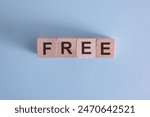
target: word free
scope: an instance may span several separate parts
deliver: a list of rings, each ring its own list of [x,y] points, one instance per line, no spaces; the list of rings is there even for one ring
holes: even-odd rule
[[[114,57],[115,45],[115,41],[114,39],[106,38],[40,38],[38,39],[37,40],[37,53],[38,57],[43,58],[112,58]]]

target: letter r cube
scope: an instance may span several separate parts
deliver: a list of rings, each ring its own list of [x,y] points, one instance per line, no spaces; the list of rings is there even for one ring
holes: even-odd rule
[[[57,41],[57,57],[68,58],[75,58],[77,53],[76,47],[77,39],[75,38],[58,38]]]

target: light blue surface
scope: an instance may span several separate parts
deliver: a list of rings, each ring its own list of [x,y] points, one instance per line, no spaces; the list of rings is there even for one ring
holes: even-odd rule
[[[0,99],[150,99],[150,0],[0,0]],[[111,37],[116,39],[117,48],[116,49],[116,59],[38,59],[36,53],[36,37]]]

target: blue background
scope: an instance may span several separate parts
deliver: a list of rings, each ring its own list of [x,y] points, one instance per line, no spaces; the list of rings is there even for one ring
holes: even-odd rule
[[[150,99],[150,24],[150,0],[0,0],[0,99]],[[36,54],[36,39],[39,37],[108,37],[115,38],[117,46],[116,49],[116,55],[115,59],[78,59],[74,58],[72,59],[67,58],[55,59],[39,59]]]

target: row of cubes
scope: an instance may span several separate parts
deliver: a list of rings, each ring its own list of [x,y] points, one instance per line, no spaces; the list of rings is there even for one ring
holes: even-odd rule
[[[114,39],[106,38],[39,38],[37,41],[37,51],[38,57],[43,58],[112,58],[114,57],[115,45],[115,41]]]

